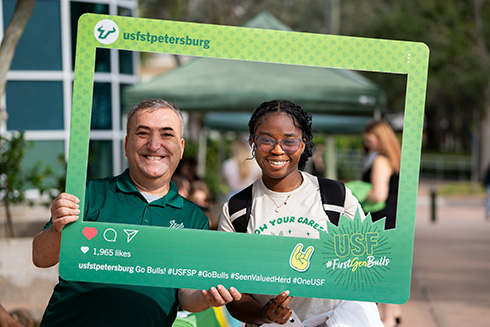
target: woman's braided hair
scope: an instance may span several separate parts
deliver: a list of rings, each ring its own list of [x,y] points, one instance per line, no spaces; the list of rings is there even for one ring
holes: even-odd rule
[[[304,169],[307,161],[312,156],[313,142],[312,115],[306,112],[299,106],[288,100],[272,100],[261,104],[255,111],[249,121],[249,132],[251,136],[254,136],[258,126],[257,123],[262,116],[264,116],[264,121],[266,120],[269,113],[281,111],[285,113],[291,117],[295,126],[302,130],[302,138],[305,144],[305,148],[299,160],[298,167],[301,171]]]

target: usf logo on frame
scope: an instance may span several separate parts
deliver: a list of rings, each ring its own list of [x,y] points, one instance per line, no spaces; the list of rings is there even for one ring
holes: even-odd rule
[[[111,44],[115,42],[118,38],[119,34],[119,29],[116,23],[109,19],[105,19],[100,21],[95,25],[94,30],[94,36],[100,43],[105,44]]]

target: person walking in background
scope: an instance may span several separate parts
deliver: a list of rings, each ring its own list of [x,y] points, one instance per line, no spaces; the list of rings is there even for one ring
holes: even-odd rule
[[[212,199],[212,195],[210,190],[207,184],[202,180],[196,180],[191,183],[189,192],[188,199],[198,205],[201,210],[205,213],[209,220],[210,230],[217,230],[217,218],[213,213],[212,207],[214,206]]]
[[[489,164],[484,175],[483,180],[483,185],[486,190],[486,194],[485,213],[485,218],[487,221],[490,220],[490,164]]]
[[[343,213],[348,219],[353,219],[358,210],[363,220],[364,215],[358,201],[344,185],[336,181],[332,181],[327,185],[336,193],[345,190],[345,194],[336,207],[339,211],[325,213],[320,191],[320,182],[317,177],[302,171],[312,154],[313,140],[312,117],[299,106],[287,100],[274,100],[261,104],[254,112],[249,122],[249,143],[253,150],[254,156],[262,171],[262,176],[249,187],[237,194],[224,204],[219,223],[218,230],[229,232],[244,232],[253,234],[259,231],[259,227],[267,224],[267,228],[259,232],[262,234],[290,237],[319,238],[321,232],[327,231],[327,221],[333,221],[335,214]],[[242,294],[242,299],[228,304],[227,308],[234,317],[252,326],[271,323],[295,326],[287,320],[292,316],[296,323],[311,319],[319,319],[313,326],[323,326],[328,318],[328,326],[336,326],[377,327],[382,325],[376,304],[368,302],[347,301],[319,298],[291,297],[289,291],[285,290],[277,296],[260,294]],[[236,199],[242,200],[242,195],[249,195],[249,215],[240,215],[244,210],[237,209],[236,214],[230,213],[231,203]],[[308,218],[313,223],[308,225],[295,221],[285,224],[272,224],[268,222],[295,216]]]
[[[235,194],[239,191],[251,184],[260,177],[261,173],[260,169],[255,160],[251,154],[251,149],[248,143],[241,139],[238,139],[233,142],[231,150],[231,158],[224,161],[222,168],[222,175],[225,182],[229,189],[228,198]]]
[[[314,176],[323,177],[325,176],[325,165],[324,161],[325,151],[325,146],[322,144],[317,144],[314,148],[312,158],[311,156],[312,164],[312,173]]]
[[[191,186],[191,184],[187,177],[183,175],[175,173],[172,177],[172,179],[171,179],[176,185],[178,189],[178,193],[184,198],[188,198],[190,192]]]
[[[362,180],[372,184],[372,188],[367,196],[366,201],[376,203],[381,202],[385,202],[385,208],[376,212],[370,212],[374,222],[385,217],[385,229],[391,229],[396,227],[396,215],[401,151],[400,142],[389,124],[383,121],[374,121],[364,128],[363,135],[364,143],[367,150],[366,160],[363,171]]]
[[[364,143],[367,150],[366,162],[362,180],[372,184],[372,188],[365,201],[377,203],[385,201],[385,208],[376,212],[371,212],[372,220],[375,221],[385,218],[385,229],[392,229],[396,227],[396,216],[401,154],[401,147],[398,139],[390,125],[382,120],[372,122],[366,127],[363,132]],[[387,327],[397,326],[400,322],[401,318],[401,309],[400,305],[392,304],[380,304],[378,305],[383,323]]]
[[[177,167],[175,173],[176,175],[180,175],[186,177],[189,182],[192,182],[196,180],[200,180],[200,177],[198,175],[198,163],[196,159],[197,158],[190,157],[186,157],[188,158],[182,158]]]

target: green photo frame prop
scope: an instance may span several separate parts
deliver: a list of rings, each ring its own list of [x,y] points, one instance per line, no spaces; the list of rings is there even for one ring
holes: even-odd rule
[[[328,233],[320,232],[320,239],[313,239],[178,229],[78,221],[66,227],[63,231],[59,269],[61,277],[67,280],[166,287],[205,289],[218,284],[237,287],[241,292],[275,294],[289,288],[292,296],[299,296],[392,303],[405,303],[409,298],[421,144],[428,67],[429,49],[425,44],[420,43],[223,26],[90,14],[85,14],[79,19],[66,191],[79,197],[82,210],[84,205],[96,48],[102,48],[162,53],[285,64],[346,69],[407,75],[407,82],[397,220],[397,228],[385,231],[383,221],[372,222],[369,215],[363,222],[357,215],[353,221],[342,216],[339,226],[328,225]]]

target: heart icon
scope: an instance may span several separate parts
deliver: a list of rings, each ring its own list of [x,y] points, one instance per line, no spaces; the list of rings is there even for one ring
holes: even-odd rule
[[[80,248],[83,253],[85,254],[89,251],[89,247],[87,246],[83,246]]]
[[[96,236],[98,232],[96,228],[94,227],[85,227],[84,229],[83,227],[82,234],[89,240],[90,240]]]

